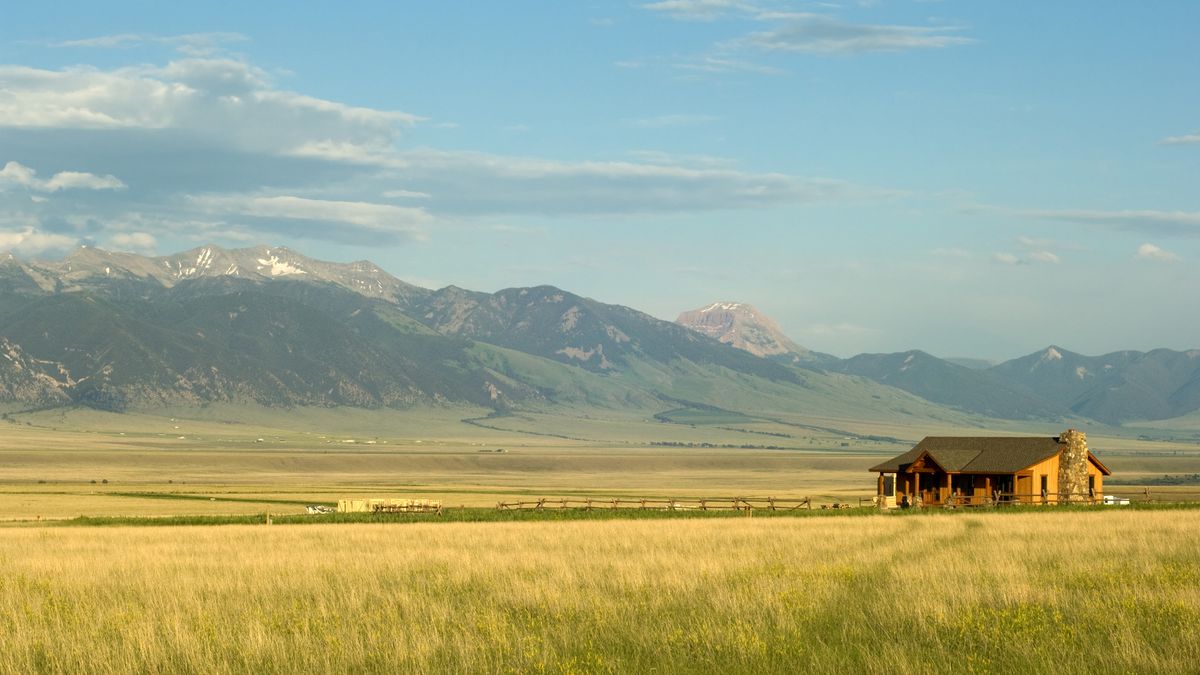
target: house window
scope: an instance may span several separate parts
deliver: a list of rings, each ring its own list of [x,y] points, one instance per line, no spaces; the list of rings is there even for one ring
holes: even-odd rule
[[[883,481],[883,493],[885,497],[895,497],[895,476],[890,474],[884,476]]]
[[[1042,499],[1046,500],[1048,496],[1048,475],[1044,474],[1040,476],[1041,493]]]
[[[1088,480],[1088,490],[1090,499],[1095,497],[1095,475],[1089,475]]]

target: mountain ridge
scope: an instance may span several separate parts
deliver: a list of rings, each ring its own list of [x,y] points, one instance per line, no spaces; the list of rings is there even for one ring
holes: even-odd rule
[[[1200,350],[1121,351],[1090,358],[1056,346],[988,367],[962,365],[916,350],[839,359],[809,351],[787,338],[774,321],[746,303],[714,303],[669,322],[624,306],[604,303],[551,286],[514,287],[489,294],[453,286],[432,290],[404,282],[369,261],[334,263],[313,259],[284,247],[259,246],[236,249],[204,246],[168,256],[143,256],[82,246],[60,261],[26,261],[0,253],[0,400],[22,400],[44,405],[76,403],[112,409],[169,403],[248,400],[271,405],[343,405],[379,407],[458,401],[504,409],[573,400],[605,405],[652,406],[654,401],[687,400],[718,408],[731,396],[756,407],[769,390],[772,405],[829,406],[841,415],[876,414],[875,407],[944,417],[952,411],[996,419],[1043,420],[1083,417],[1109,423],[1175,417],[1200,409]]]

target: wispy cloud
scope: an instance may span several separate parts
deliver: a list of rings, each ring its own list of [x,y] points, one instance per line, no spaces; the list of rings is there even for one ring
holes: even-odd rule
[[[1168,145],[1175,145],[1200,143],[1200,132],[1196,133],[1167,137],[1161,140],[1160,143]]]
[[[997,210],[1032,219],[1068,222],[1108,229],[1141,232],[1160,235],[1185,236],[1193,236],[1200,235],[1200,212],[1194,211],[1132,210],[1044,209],[999,209]]]
[[[392,190],[387,190],[382,193],[382,196],[386,198],[409,199],[427,199],[432,196],[428,193],[416,191],[400,189],[394,189]]]
[[[712,115],[680,113],[682,114],[668,114],[628,120],[629,125],[644,128],[657,128],[701,125],[715,122],[721,118]]]
[[[185,58],[162,65],[141,65],[107,70],[81,67],[52,70],[0,65],[0,147],[34,166],[43,167],[43,158],[69,156],[96,173],[63,171],[43,179],[24,164],[6,164],[0,179],[0,210],[23,217],[0,225],[34,243],[41,232],[104,242],[115,233],[142,232],[160,240],[202,236],[217,240],[239,236],[267,239],[278,236],[355,243],[376,239],[396,243],[422,239],[434,222],[522,215],[624,216],[729,211],[829,202],[887,199],[896,191],[827,177],[747,170],[723,158],[645,152],[622,161],[552,159],[457,150],[402,147],[403,132],[423,119],[410,113],[358,107],[283,90],[262,69],[232,58]],[[682,113],[630,120],[650,128],[709,122],[708,115]],[[115,202],[103,193],[116,189],[128,190],[129,198]],[[127,238],[120,241],[126,249],[140,243]],[[53,200],[30,201],[53,192]]]
[[[757,7],[751,3],[740,0],[660,0],[640,5],[644,9],[661,13],[677,20],[710,22],[732,13],[757,11]]]
[[[787,73],[783,69],[746,60],[732,57],[727,53],[685,56],[656,57],[637,60],[626,60],[615,62],[615,66],[626,69],[659,68],[673,73],[680,78],[692,79],[710,75],[737,74],[779,75]]]
[[[364,202],[312,199],[289,195],[263,196],[232,195],[228,196],[195,196],[189,201],[200,210],[207,213],[245,216],[258,219],[334,223],[342,226],[343,231],[358,231],[368,234],[381,235],[395,239],[425,239],[422,227],[432,219],[424,209]]]
[[[1138,248],[1134,256],[1135,259],[1149,261],[1169,263],[1179,262],[1179,256],[1172,252],[1163,249],[1156,245],[1149,243],[1143,243]]]
[[[50,47],[69,48],[90,48],[127,49],[150,45],[168,46],[190,56],[209,56],[222,50],[224,45],[248,41],[248,37],[240,33],[230,32],[206,32],[167,36],[147,34],[127,33],[115,34],[49,43]]]
[[[947,25],[917,25],[866,23],[847,21],[831,14],[802,11],[775,11],[769,8],[777,3],[766,5],[738,0],[664,0],[640,5],[643,9],[656,12],[678,20],[712,22],[722,19],[733,19],[740,25],[749,22],[760,23],[766,28],[716,42],[707,54],[687,57],[676,55],[665,60],[673,70],[696,77],[715,74],[779,74],[787,71],[777,66],[763,64],[738,56],[747,51],[780,54],[852,55],[879,52],[901,52],[944,48],[974,43],[974,39],[961,34],[963,27]],[[637,68],[653,64],[653,60],[620,60],[618,67]],[[814,3],[823,9],[838,10],[837,4]],[[860,2],[861,7],[875,3]]]
[[[777,75],[784,74],[784,70],[776,67],[760,64],[745,60],[720,56],[708,55],[704,56],[675,60],[670,64],[674,70],[683,72],[716,74],[727,73],[744,73],[768,75]]]
[[[731,45],[753,47],[761,50],[823,54],[858,54],[872,52],[895,52],[925,49],[935,49],[973,43],[973,39],[959,35],[946,34],[957,32],[961,28],[882,24],[851,23],[828,15],[809,13],[772,13],[760,15],[760,19],[779,20],[779,25],[771,30],[755,32],[737,40]]]
[[[1038,263],[1051,264],[1058,264],[1062,262],[1061,256],[1048,248],[1058,246],[1057,242],[1047,239],[1035,238],[1023,235],[1016,238],[1019,249],[1015,252],[997,252],[992,255],[992,260],[997,263],[1005,265],[1022,265]]]
[[[1061,262],[1060,256],[1052,252],[1044,250],[1036,250],[1030,252],[1028,256],[1030,260],[1037,262],[1056,264]]]
[[[59,172],[45,180],[37,178],[36,171],[15,161],[8,161],[0,171],[0,191],[6,186],[17,186],[42,192],[55,192],[68,189],[109,190],[123,189],[127,187],[121,180],[111,175],[98,175],[86,172],[67,171]]]
[[[392,173],[398,183],[431,195],[430,209],[456,213],[592,214],[676,213],[757,208],[775,205],[888,198],[899,194],[894,191],[825,178],[754,172],[708,164],[654,163],[642,161],[567,161],[426,148],[402,153],[407,167]]]

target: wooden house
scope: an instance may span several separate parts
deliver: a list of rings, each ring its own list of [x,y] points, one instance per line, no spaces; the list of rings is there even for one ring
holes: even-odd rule
[[[1081,502],[1088,503],[1099,501],[1103,495],[1103,478],[1112,472],[1088,450],[1084,433],[1071,429],[1057,437],[927,437],[910,450],[870,469],[878,474],[877,494],[880,505],[892,508],[906,504],[915,506],[974,505],[1008,502],[1034,504]]]

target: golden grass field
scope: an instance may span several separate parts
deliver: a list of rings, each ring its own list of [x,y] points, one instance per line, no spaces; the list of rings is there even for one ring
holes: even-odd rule
[[[571,419],[531,413],[485,422],[494,426],[531,427],[536,434],[480,427],[460,422],[482,412],[455,408],[409,411],[306,410],[289,413],[202,408],[189,411],[119,415],[87,410],[57,410],[17,415],[0,425],[0,523],[93,516],[201,515],[302,512],[306,503],[332,503],[350,497],[397,496],[440,500],[451,506],[484,507],[524,497],[810,497],[819,502],[853,502],[874,493],[874,479],[865,468],[910,446],[904,442],[866,440],[775,424],[666,424],[622,412],[610,418]],[[1200,445],[1092,436],[1093,447],[1117,473],[1115,482],[1200,471]],[[1156,494],[1200,498],[1200,487],[1155,488]],[[874,431],[919,439],[925,428],[892,426]],[[672,447],[652,442],[693,443],[751,447]],[[1143,488],[1117,488],[1118,495],[1141,496]],[[570,435],[604,437],[602,441],[562,438]],[[937,433],[964,433],[949,428]]]
[[[480,411],[432,410],[405,413],[322,410],[229,417],[228,411],[202,409],[188,419],[178,413],[115,415],[83,410],[16,414],[0,424],[0,672],[266,672],[901,672],[1195,672],[1200,659],[1200,510],[1077,510],[754,518],[745,517],[521,522],[86,527],[63,522],[81,516],[235,516],[302,513],[305,505],[352,497],[413,497],[472,507],[538,497],[813,497],[818,504],[870,496],[876,480],[865,468],[904,449],[926,430],[892,425],[866,430],[897,436],[893,442],[778,424],[667,424],[630,415],[573,421],[537,413],[484,421],[493,429],[461,422]],[[1137,498],[1145,488],[1118,483],[1198,472],[1200,453],[1195,443],[1151,441],[1089,433],[1092,446],[1117,474],[1106,491]],[[1200,498],[1196,486],[1153,487],[1158,500]],[[706,443],[721,447],[678,447],[661,443]]]
[[[0,672],[188,673],[405,672],[877,672],[1194,673],[1200,652],[1200,519],[1195,511],[1078,512],[610,522],[7,529],[0,539]]]

